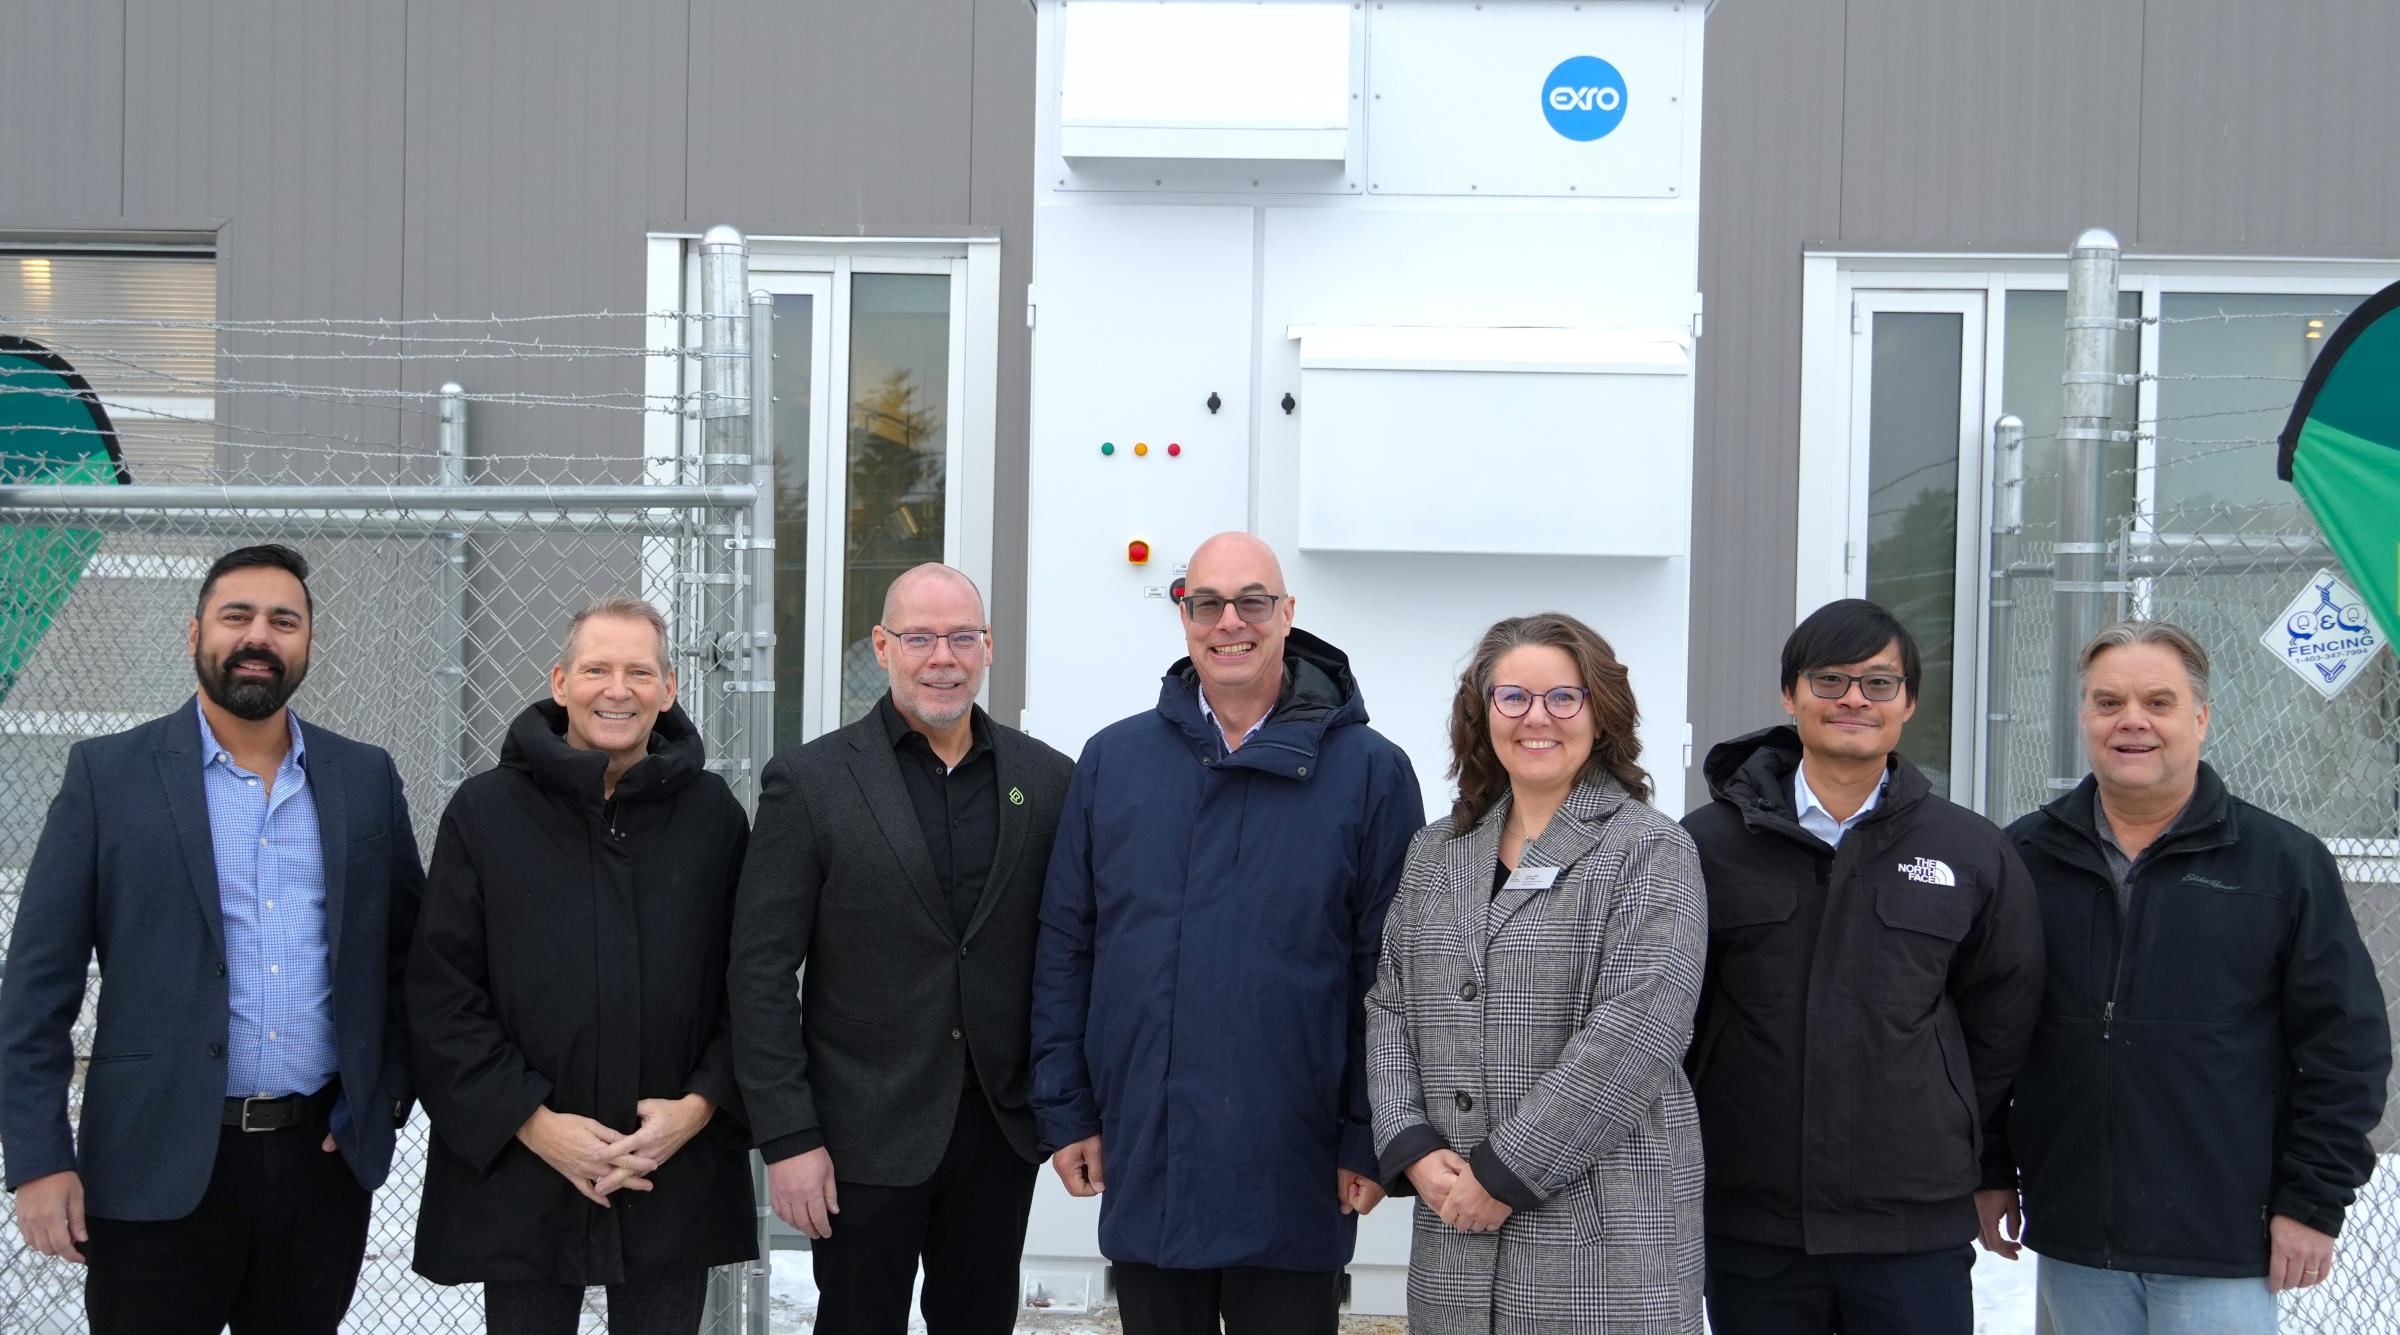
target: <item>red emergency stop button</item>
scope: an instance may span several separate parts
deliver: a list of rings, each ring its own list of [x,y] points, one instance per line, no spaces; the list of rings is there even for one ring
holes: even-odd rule
[[[1147,564],[1150,558],[1150,546],[1146,541],[1134,540],[1128,543],[1127,558],[1129,563],[1137,565]]]

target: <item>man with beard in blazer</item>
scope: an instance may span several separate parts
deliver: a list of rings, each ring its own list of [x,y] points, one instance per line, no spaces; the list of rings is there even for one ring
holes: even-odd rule
[[[424,881],[400,778],[387,752],[303,721],[287,704],[311,668],[314,616],[306,559],[285,545],[260,545],[227,552],[208,569],[186,637],[200,693],[164,718],[74,745],[26,877],[0,996],[0,1143],[22,1233],[35,1251],[85,1264],[88,1329],[103,1334],[331,1335],[349,1305],[364,1255],[372,1191],[385,1180],[411,1092],[398,987]],[[70,1128],[71,1036],[95,953],[104,975],[78,1127]]]
[[[931,1335],[1003,1335],[1014,1326],[1019,1262],[1040,1156],[1028,1101],[1030,980],[1043,882],[1072,762],[1048,746],[993,720],[975,704],[992,646],[979,591],[961,571],[927,563],[893,582],[871,637],[890,690],[865,717],[769,763],[736,904],[731,979],[736,1074],[767,1169],[774,1212],[813,1240],[818,1335],[901,1335],[918,1266],[925,1270],[922,1310]]]

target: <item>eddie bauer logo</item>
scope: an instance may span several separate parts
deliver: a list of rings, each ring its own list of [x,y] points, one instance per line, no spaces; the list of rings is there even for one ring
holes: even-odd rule
[[[1936,859],[1920,857],[1911,862],[1898,864],[1898,870],[1912,881],[1922,884],[1945,886],[1956,886],[1955,872],[1949,865]]]

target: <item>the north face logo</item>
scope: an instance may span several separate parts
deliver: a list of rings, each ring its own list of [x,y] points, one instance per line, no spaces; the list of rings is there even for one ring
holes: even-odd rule
[[[1922,884],[1945,886],[1956,886],[1954,870],[1947,864],[1936,859],[1920,857],[1909,863],[1898,864],[1898,870],[1913,881]]]

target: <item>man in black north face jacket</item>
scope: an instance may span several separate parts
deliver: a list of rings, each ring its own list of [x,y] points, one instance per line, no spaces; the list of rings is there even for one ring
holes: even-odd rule
[[[2031,1035],[2042,985],[2040,926],[2028,877],[1996,826],[1937,795],[1924,771],[1896,753],[1901,726],[1912,713],[1921,669],[1913,638],[1882,607],[1848,599],[1811,614],[1786,642],[1783,699],[1796,721],[1717,745],[1705,763],[1713,801],[1684,819],[1701,855],[1709,896],[1710,960],[1688,1065],[1703,1126],[1708,1178],[1709,1320],[1719,1334],[1843,1330],[1852,1335],[1967,1335],[1973,1325],[1971,1271],[1982,1128],[1999,1110]]]
[[[2195,1328],[2222,1335],[2275,1329],[2275,1290],[2319,1284],[2330,1272],[2345,1209],[2376,1163],[2368,1138],[2383,1109],[2392,1048],[2384,1001],[2334,858],[2315,836],[2238,798],[2199,756],[2208,721],[2206,652],[2184,631],[2166,623],[2127,622],[2107,629],[2083,652],[2082,724],[2093,775],[2008,830],[2037,884],[2049,964],[2041,1018],[2002,1133],[1990,1137],[1987,1179],[2013,1183],[2021,1167],[2027,1244],[2041,1255],[2040,1300],[2054,1329],[2111,1335],[2121,1309],[2170,1305],[2212,1304]]]

